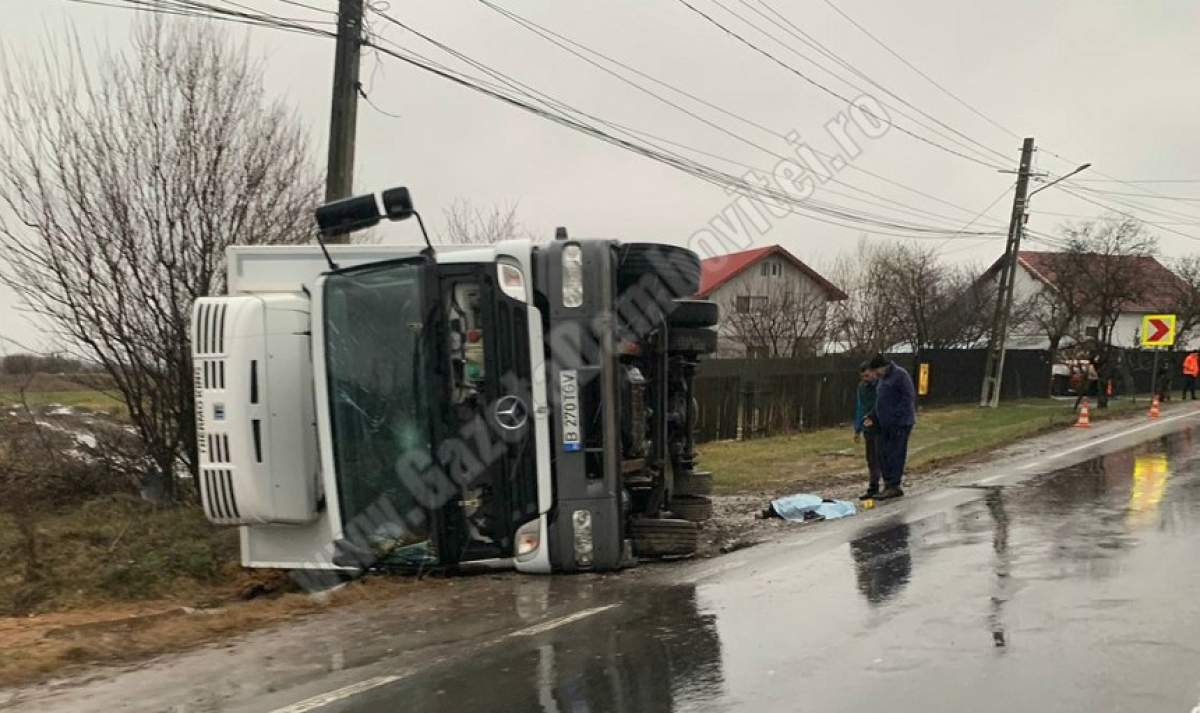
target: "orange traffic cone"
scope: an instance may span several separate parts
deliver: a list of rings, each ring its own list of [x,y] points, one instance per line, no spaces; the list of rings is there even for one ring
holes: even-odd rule
[[[1076,428],[1090,428],[1090,417],[1088,400],[1085,398],[1082,402],[1077,422],[1075,425]]]
[[[1149,419],[1155,419],[1160,418],[1160,401],[1158,395],[1154,395],[1149,413]]]

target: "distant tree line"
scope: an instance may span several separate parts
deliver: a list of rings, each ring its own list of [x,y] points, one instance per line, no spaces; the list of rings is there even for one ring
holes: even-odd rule
[[[0,357],[0,373],[11,375],[51,374],[58,375],[95,373],[103,370],[98,364],[67,356],[19,353]]]

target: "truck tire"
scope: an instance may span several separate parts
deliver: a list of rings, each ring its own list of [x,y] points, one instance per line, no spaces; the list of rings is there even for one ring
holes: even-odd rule
[[[705,300],[694,300],[676,299],[668,317],[668,324],[672,327],[695,327],[700,328],[717,326],[719,320],[719,308],[716,302]]]
[[[657,278],[659,284],[663,285],[673,298],[687,298],[699,291],[701,267],[699,257],[692,251],[678,246],[654,243],[625,243],[619,249],[617,273],[618,287],[622,290],[637,284],[648,274]]]
[[[712,518],[713,512],[713,504],[710,498],[702,496],[686,496],[680,495],[670,499],[669,510],[682,519],[697,523],[706,521]]]
[[[699,354],[709,354],[717,351],[718,343],[718,337],[717,332],[711,329],[701,328],[673,327],[668,329],[668,352],[681,352]]]
[[[698,548],[699,538],[699,528],[695,523],[678,519],[636,519],[631,522],[630,533],[635,555],[642,557],[680,557],[693,555]]]
[[[713,486],[713,477],[711,472],[705,471],[693,471],[675,474],[673,495],[683,496],[711,495]]]

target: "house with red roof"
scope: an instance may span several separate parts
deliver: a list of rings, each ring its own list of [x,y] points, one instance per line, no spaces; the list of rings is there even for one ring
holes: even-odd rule
[[[1111,344],[1120,347],[1132,347],[1138,343],[1142,320],[1146,314],[1172,313],[1182,290],[1188,290],[1187,284],[1154,257],[1138,255],[1109,255],[1093,254],[1068,257],[1067,253],[1043,251],[1019,251],[1017,259],[1018,268],[1013,287],[1013,306],[1026,305],[1028,310],[1047,310],[1054,298],[1068,290],[1076,291],[1076,303],[1084,305],[1079,321],[1072,331],[1081,336],[1094,337],[1099,312],[1087,309],[1088,295],[1082,281],[1063,273],[1076,260],[1105,260],[1122,262],[1118,268],[1092,271],[1098,274],[1119,274],[1139,288],[1129,291],[1129,298],[1124,301],[1112,333]],[[1035,318],[1015,327],[1013,336],[1040,337],[1048,343],[1044,330]],[[1002,256],[982,276],[994,289],[1003,260]]]
[[[820,353],[825,342],[829,303],[847,299],[847,295],[835,285],[782,246],[772,245],[702,260],[701,288],[696,296],[717,302],[721,307],[718,357],[732,358],[737,357],[768,358],[803,356]]]

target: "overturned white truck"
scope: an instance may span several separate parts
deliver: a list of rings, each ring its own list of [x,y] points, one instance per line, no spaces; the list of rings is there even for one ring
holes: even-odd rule
[[[426,540],[442,565],[484,561],[531,572],[611,570],[645,557],[686,556],[697,549],[698,522],[711,516],[711,474],[697,469],[692,435],[696,414],[692,382],[698,358],[716,350],[717,305],[687,298],[698,289],[699,259],[678,246],[570,239],[562,228],[554,241],[513,240],[466,248],[388,245],[234,246],[228,252],[228,296],[202,298],[194,305],[192,326],[201,500],[211,522],[240,527],[244,566],[358,573],[373,566],[390,548]],[[417,215],[404,188],[323,205],[316,215],[327,235]]]

